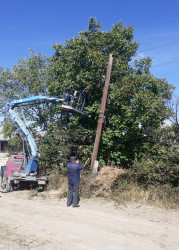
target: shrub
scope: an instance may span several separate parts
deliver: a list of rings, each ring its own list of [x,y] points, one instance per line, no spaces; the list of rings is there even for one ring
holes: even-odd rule
[[[139,184],[146,188],[152,185],[156,186],[161,185],[165,185],[167,184],[173,187],[177,187],[179,183],[179,165],[175,164],[172,164],[168,162],[164,163],[163,161],[157,161],[159,162],[141,160],[140,162],[136,162],[129,171],[129,177],[135,181]]]

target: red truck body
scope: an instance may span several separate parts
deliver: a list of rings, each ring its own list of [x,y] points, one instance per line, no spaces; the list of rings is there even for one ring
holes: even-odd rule
[[[23,156],[21,155],[12,155],[8,160],[6,165],[5,178],[6,180],[12,173],[16,173],[19,172],[22,167],[23,161]]]
[[[13,191],[14,188],[19,188],[21,183],[28,184],[29,184],[37,186],[42,190],[46,185],[48,181],[48,178],[45,176],[41,176],[39,175],[35,172],[28,175],[27,174],[24,170],[24,162],[23,155],[13,155],[8,159],[4,172],[3,183],[3,187],[6,188],[6,192]]]

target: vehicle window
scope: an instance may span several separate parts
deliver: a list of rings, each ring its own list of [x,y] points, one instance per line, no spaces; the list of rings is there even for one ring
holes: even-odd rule
[[[15,160],[14,162],[14,166],[21,166],[22,164],[22,160]]]

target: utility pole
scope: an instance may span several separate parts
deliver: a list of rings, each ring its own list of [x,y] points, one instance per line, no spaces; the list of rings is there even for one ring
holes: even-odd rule
[[[103,95],[101,105],[98,119],[98,123],[97,128],[95,141],[92,158],[91,163],[91,169],[95,175],[96,173],[97,175],[97,171],[98,165],[97,159],[99,144],[101,135],[103,119],[104,119],[104,115],[105,111],[106,103],[108,92],[110,80],[112,65],[113,58],[111,53],[109,56],[109,60],[107,70],[105,83],[103,91]],[[97,162],[97,167],[96,165]]]

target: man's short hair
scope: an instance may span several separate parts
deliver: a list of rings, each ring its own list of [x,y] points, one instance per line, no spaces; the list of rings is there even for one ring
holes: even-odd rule
[[[77,160],[77,157],[73,156],[70,157],[70,162],[73,162]]]

